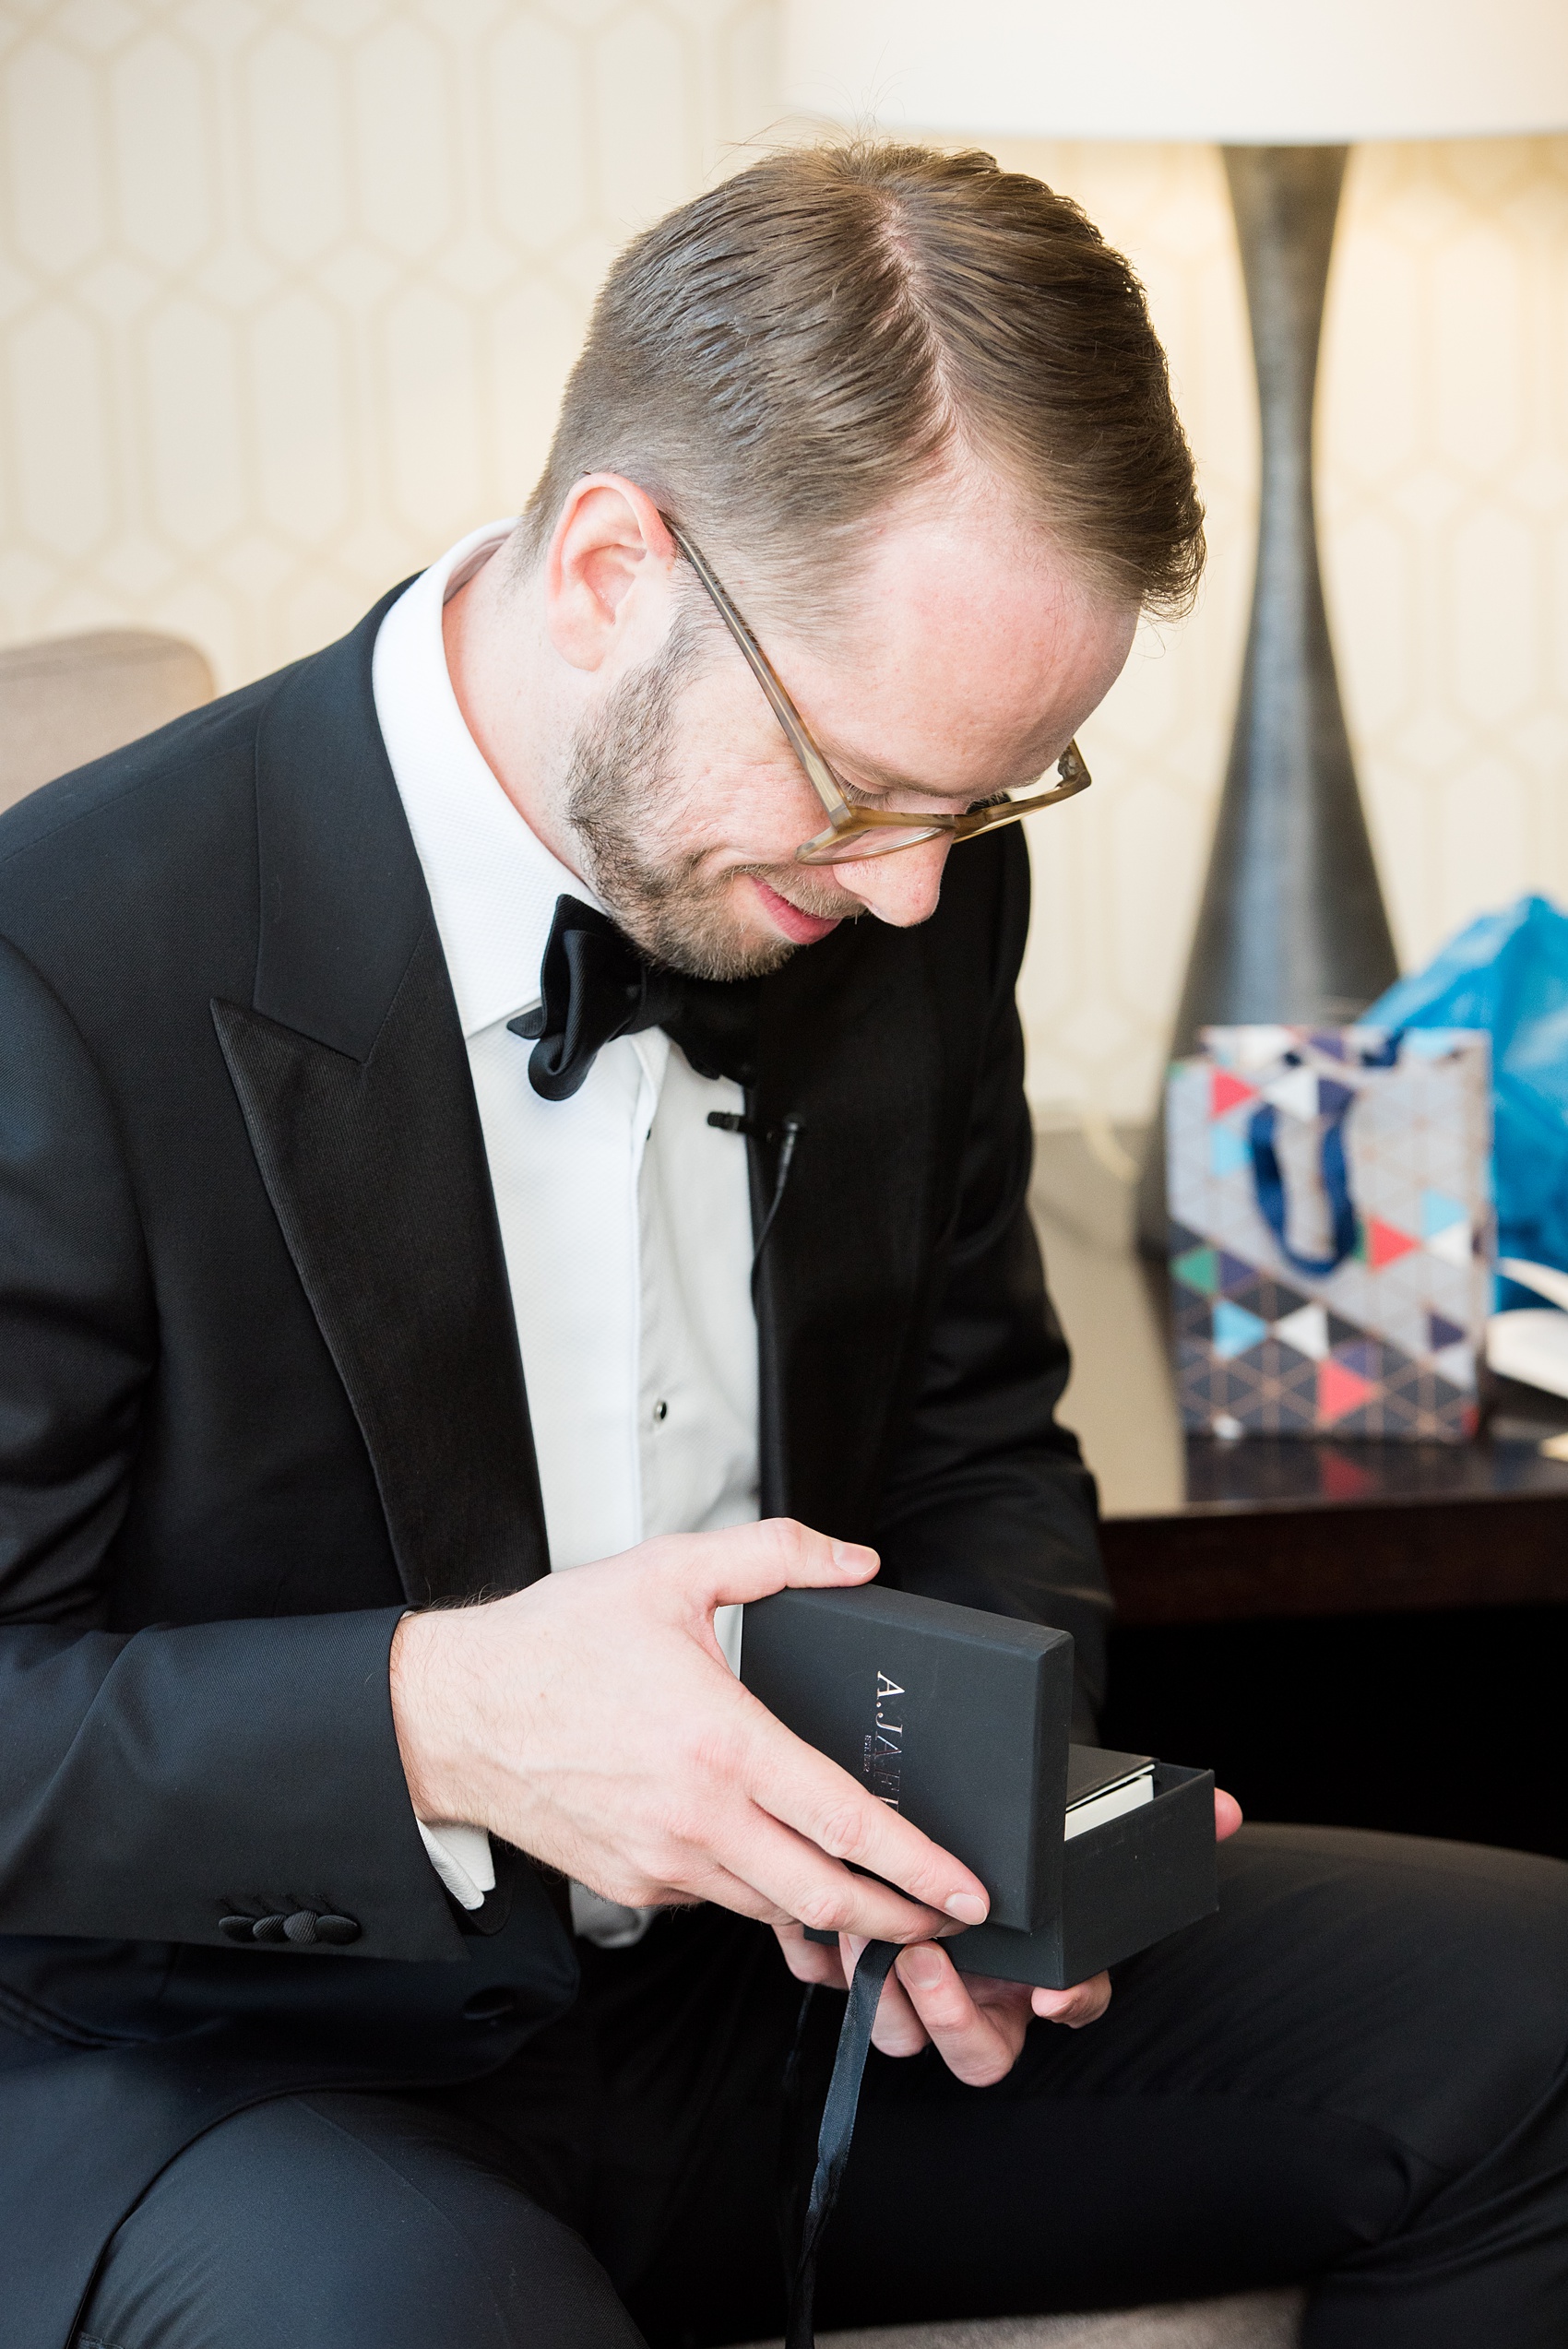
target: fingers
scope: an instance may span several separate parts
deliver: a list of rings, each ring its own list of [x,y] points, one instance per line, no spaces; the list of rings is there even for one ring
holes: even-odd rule
[[[856,1929],[867,1937],[903,1942],[949,1930],[944,1918],[885,1884],[853,1874],[731,1785],[699,1787],[689,1806],[672,1806],[621,1855],[622,1866],[606,1869],[603,1854],[573,1856],[569,1871],[612,1899],[633,1905],[710,1900],[769,1925],[797,1924],[827,1930]]]
[[[1243,1822],[1243,1815],[1240,1806],[1229,1794],[1217,1787],[1215,1793],[1216,1841],[1220,1843],[1236,1833]]]
[[[901,1950],[884,1989],[873,2032],[873,2044],[885,2054],[906,2058],[933,2045],[949,2070],[966,2084],[987,2087],[1004,2077],[1017,2060],[1031,2015],[1079,2029],[1105,2013],[1111,1993],[1107,1973],[1062,1992],[958,1973],[946,1951],[925,1942]],[[864,1942],[848,1935],[839,1941],[845,1979],[852,1974]]]
[[[893,1969],[884,1979],[872,2035],[873,2044],[880,2052],[900,2059],[918,2054],[930,2044],[930,2037]],[[851,1981],[861,1956],[867,1945],[864,1936],[844,1934],[839,1939],[841,1970],[847,1984]]]
[[[642,1870],[606,1869],[602,1856],[588,1852],[572,1857],[569,1874],[603,1898],[630,1908],[693,1906],[710,1902],[775,1928],[793,1927],[789,1911],[769,1895],[698,1848],[669,1846],[659,1855],[664,1866]]]
[[[949,1929],[940,1913],[905,1897],[894,1887],[851,1871],[827,1857],[813,1840],[790,1829],[760,1805],[747,1804],[740,1814],[728,1813],[713,1833],[713,1845],[724,1866],[775,1904],[775,1914],[806,1927],[900,1942],[931,1938]]]
[[[924,1942],[902,1951],[894,1966],[913,2025],[933,2045],[949,2070],[967,2085],[988,2086],[1007,2076],[1021,2051],[1030,2011],[1028,1986],[987,1983],[983,1997],[978,1999],[944,1952],[933,1944]],[[890,2014],[887,2026],[890,2035],[905,2029],[900,2016]],[[886,2052],[906,2052],[902,2046],[893,2046]]]
[[[712,1903],[780,1931],[791,1928],[790,1913],[766,1893],[719,1864],[703,1862],[684,1872],[684,1880],[660,1888],[650,1902],[628,1904],[632,1905],[690,1905]]]
[[[773,1518],[714,1533],[676,1538],[658,1546],[669,1549],[669,1567],[704,1608],[758,1600],[787,1587],[830,1587],[869,1581],[878,1570],[878,1553],[861,1545],[835,1540],[790,1519]]]
[[[893,1970],[885,1977],[873,2026],[872,2044],[883,2054],[902,2058],[920,2053],[929,2043],[929,2038]],[[839,1937],[840,1965],[847,1983],[851,1980],[866,1943],[864,1937],[845,1934]]]
[[[785,1729],[754,1700],[736,1690],[735,1700],[749,1714],[740,1782],[756,1808],[798,1840],[846,1866],[824,1870],[802,1853],[753,1832],[746,1858],[714,1845],[714,1856],[805,1924],[903,1941],[943,1929],[923,1909],[963,1927],[984,1921],[990,1902],[979,1879],[833,1763]],[[786,1587],[837,1586],[868,1580],[878,1568],[874,1550],[832,1540],[792,1520],[781,1518],[662,1544],[665,1568],[704,1614],[719,1604],[746,1603]],[[898,1888],[918,1906],[914,1911],[885,1889],[846,1872],[851,1868]]]
[[[832,1858],[898,1887],[924,1907],[966,1927],[982,1922],[989,1910],[989,1898],[979,1878],[833,1762],[790,1733],[757,1703],[742,1779],[756,1806]],[[842,1913],[792,1911],[802,1922],[830,1929],[863,1931],[879,1938],[908,1940],[915,1927],[896,1933],[872,1922],[869,1913],[858,1907]],[[864,1887],[852,1878],[853,1892],[840,1883],[836,1894],[860,1902]]]
[[[774,1928],[789,1970],[797,1980],[845,1992],[849,1987],[838,1948],[809,1940],[801,1926],[790,1922]]]
[[[1034,2015],[1075,2030],[1100,2018],[1111,2000],[1111,1987],[1109,1974],[1102,1973],[1087,1981],[1063,1990],[1036,1987],[1032,1993],[1031,2005]]]

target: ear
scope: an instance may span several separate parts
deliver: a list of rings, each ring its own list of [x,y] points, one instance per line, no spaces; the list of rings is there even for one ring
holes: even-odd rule
[[[616,650],[628,658],[650,658],[668,626],[671,598],[670,580],[678,552],[658,509],[646,492],[626,478],[607,472],[583,476],[574,486],[564,505],[550,545],[545,566],[546,623],[551,643],[563,658],[578,670],[597,670]]]

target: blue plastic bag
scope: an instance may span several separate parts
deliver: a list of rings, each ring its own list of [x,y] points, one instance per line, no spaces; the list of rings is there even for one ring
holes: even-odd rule
[[[1491,1034],[1494,1091],[1494,1181],[1499,1224],[1499,1253],[1568,1270],[1568,917],[1541,896],[1526,896],[1503,910],[1479,918],[1456,935],[1424,970],[1397,982],[1361,1015],[1364,1024],[1396,1027],[1485,1028]],[[1511,1301],[1538,1303],[1519,1290]]]

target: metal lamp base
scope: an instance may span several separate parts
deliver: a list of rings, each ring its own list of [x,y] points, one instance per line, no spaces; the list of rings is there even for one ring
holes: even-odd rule
[[[1313,480],[1313,401],[1324,292],[1348,148],[1251,147],[1224,149],[1244,274],[1258,383],[1262,466],[1257,565],[1239,707],[1205,890],[1172,1039],[1171,1058],[1192,1050],[1202,1026],[1253,1022],[1339,1024],[1355,1018],[1399,973],[1352,762],[1324,609],[1317,549]],[[1163,1254],[1166,1243],[1163,1101],[1140,1182],[1139,1231],[1144,1246]]]

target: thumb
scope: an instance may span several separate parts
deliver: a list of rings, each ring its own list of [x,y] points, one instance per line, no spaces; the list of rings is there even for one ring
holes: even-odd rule
[[[683,1579],[706,1608],[761,1599],[787,1587],[832,1587],[867,1582],[880,1566],[877,1552],[864,1546],[835,1540],[791,1519],[777,1518],[692,1537]]]

